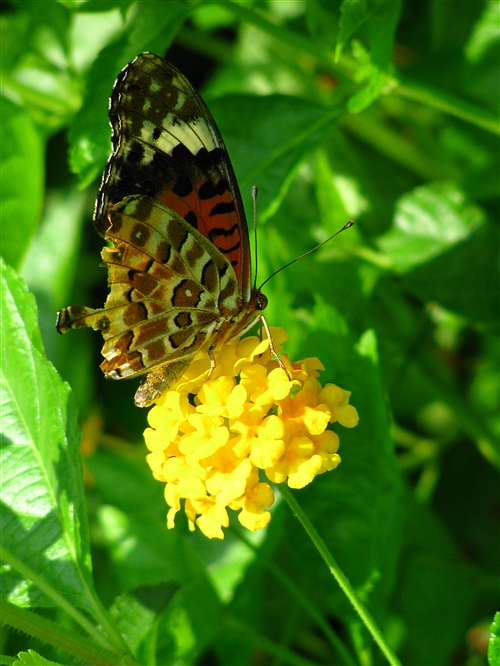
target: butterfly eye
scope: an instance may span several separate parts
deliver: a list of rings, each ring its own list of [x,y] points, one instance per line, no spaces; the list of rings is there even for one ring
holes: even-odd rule
[[[267,297],[263,294],[259,292],[257,295],[256,302],[256,309],[261,311],[265,309],[268,305],[268,301]]]

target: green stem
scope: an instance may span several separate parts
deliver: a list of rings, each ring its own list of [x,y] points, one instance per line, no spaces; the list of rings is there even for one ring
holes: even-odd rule
[[[123,664],[122,656],[113,655],[107,652],[103,652],[99,647],[90,643],[88,637],[69,632],[67,628],[33,612],[2,600],[0,610],[3,623],[56,648],[62,650],[84,662],[99,666],[114,666],[118,663]]]
[[[442,111],[496,134],[500,135],[500,123],[497,117],[493,114],[472,104],[450,94],[413,82],[406,80],[399,80],[394,91],[402,96],[419,102],[432,108]]]
[[[340,123],[341,127],[347,128],[349,132],[405,168],[410,170],[423,180],[439,180],[459,177],[458,173],[453,173],[450,166],[430,161],[429,158],[415,142],[408,139],[399,132],[394,131],[375,114],[368,108],[364,113],[344,115]]]
[[[294,513],[301,523],[306,532],[327,565],[331,573],[359,616],[373,638],[389,662],[393,666],[402,666],[400,662],[387,644],[381,631],[368,611],[359,600],[352,586],[344,574],[339,567],[332,555],[306,515],[302,510],[295,498],[286,484],[279,484],[279,491]]]
[[[255,4],[251,10],[239,3],[225,0],[210,0],[201,4],[212,4],[219,5],[230,11],[239,19],[247,22],[262,30],[265,33],[274,37],[280,42],[288,45],[295,50],[297,49],[315,56],[322,62],[327,62],[330,66],[335,67],[334,54],[328,49],[322,46],[319,42],[315,42],[305,37],[299,33],[292,31],[281,25],[272,22],[262,13],[255,9]]]

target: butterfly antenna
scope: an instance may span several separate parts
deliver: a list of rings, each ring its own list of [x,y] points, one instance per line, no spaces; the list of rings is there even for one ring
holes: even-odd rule
[[[278,269],[273,273],[260,285],[259,290],[272,278],[276,275],[283,270],[287,268],[311,253],[317,250],[345,230],[353,226],[355,221],[349,220],[342,228],[320,243],[302,254]]]
[[[252,188],[252,193],[253,207],[254,217],[253,221],[254,233],[255,263],[254,280],[254,288],[256,288],[258,268],[257,233],[257,206],[256,202],[257,198],[258,190],[257,186],[253,185]]]

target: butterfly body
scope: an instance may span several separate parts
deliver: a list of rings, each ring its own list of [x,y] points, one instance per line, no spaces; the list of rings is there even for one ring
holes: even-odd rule
[[[119,379],[147,373],[136,394],[136,405],[146,406],[156,400],[164,390],[180,377],[198,352],[205,350],[209,353],[218,344],[242,334],[259,319],[268,301],[250,282],[250,251],[246,221],[239,191],[230,161],[212,116],[199,96],[178,70],[157,56],[146,52],[127,65],[118,77],[110,101],[113,151],[106,168],[97,201],[94,221],[98,232],[113,245],[102,250],[102,258],[108,269],[109,294],[103,309],[74,306],[61,310],[56,327],[62,334],[71,328],[91,327],[102,332],[104,338],[102,370],[107,378]]]

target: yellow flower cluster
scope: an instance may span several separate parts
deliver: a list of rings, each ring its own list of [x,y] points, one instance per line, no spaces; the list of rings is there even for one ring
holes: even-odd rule
[[[326,425],[337,422],[346,427],[354,427],[358,421],[356,409],[348,403],[350,393],[332,384],[322,387],[316,377],[323,367],[317,357],[291,363],[283,353],[281,357],[290,377],[279,365],[269,349],[269,342],[253,336],[227,343],[214,352],[215,366],[211,374],[206,352],[193,362],[175,388],[167,390],[149,413],[145,439],[150,453],[146,457],[156,479],[166,483],[165,495],[168,506],[168,527],[172,528],[182,499],[191,530],[197,525],[209,538],[224,538],[223,528],[229,525],[228,507],[237,511],[240,524],[252,531],[265,527],[272,517],[268,509],[274,503],[274,493],[269,483],[260,480],[260,470],[273,483],[287,482],[290,487],[301,488],[310,483],[315,476],[335,468],[340,462],[338,436]],[[283,329],[272,329],[273,344],[278,348],[287,339]]]

